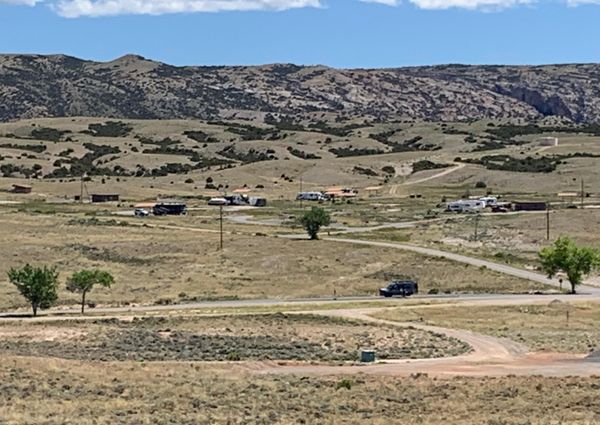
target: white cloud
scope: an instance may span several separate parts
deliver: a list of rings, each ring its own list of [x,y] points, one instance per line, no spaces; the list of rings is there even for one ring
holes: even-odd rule
[[[433,10],[440,9],[461,8],[474,10],[479,9],[491,10],[496,9],[501,9],[521,5],[534,3],[536,0],[409,0],[419,8]],[[580,1],[578,0],[566,0],[569,1]]]
[[[590,5],[600,5],[600,0],[567,0],[567,4],[570,6],[575,6],[587,4]]]
[[[396,6],[400,4],[400,0],[359,0],[365,3],[375,3],[390,6]]]
[[[321,0],[59,0],[53,8],[62,16],[71,18],[85,16],[111,16],[129,14],[137,14],[158,15],[171,13],[237,11],[248,11],[267,10],[278,11],[290,9],[321,6]]]
[[[34,6],[45,1],[49,6],[61,16],[70,18],[127,15],[159,15],[173,13],[215,12],[228,11],[278,11],[311,7],[318,8],[327,5],[328,0],[0,0],[0,5]],[[454,8],[488,11],[495,11],[507,8],[551,1],[557,1],[569,6],[588,5],[600,5],[600,0],[404,0],[404,3],[410,3],[421,9],[430,10],[442,10]],[[403,0],[353,0],[362,2],[389,6],[399,6]]]
[[[30,6],[35,6],[38,2],[42,1],[40,0],[0,0],[0,5],[5,4],[9,5]]]

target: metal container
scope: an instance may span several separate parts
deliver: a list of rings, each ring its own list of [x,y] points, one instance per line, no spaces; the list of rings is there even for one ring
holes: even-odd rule
[[[375,362],[376,358],[374,350],[362,350],[360,354],[360,361],[363,363],[371,363]]]

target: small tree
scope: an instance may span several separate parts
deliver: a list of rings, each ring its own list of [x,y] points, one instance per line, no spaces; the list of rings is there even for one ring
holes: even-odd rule
[[[566,274],[568,279],[571,284],[571,293],[576,294],[576,286],[582,283],[584,276],[588,275],[595,269],[600,268],[600,251],[593,248],[583,247],[578,247],[569,237],[562,237],[554,242],[553,246],[542,249],[539,254],[543,270],[547,273],[549,277],[553,277],[561,270]]]
[[[83,270],[73,274],[67,281],[67,290],[74,293],[81,293],[81,313],[84,314],[86,297],[87,293],[91,291],[96,284],[109,289],[114,282],[114,278],[110,273],[98,270]]]
[[[331,221],[330,216],[323,208],[317,207],[312,207],[310,211],[306,212],[300,219],[301,223],[306,230],[311,240],[317,240],[319,231],[322,226],[328,226]]]
[[[33,267],[28,264],[21,268],[11,268],[8,272],[8,276],[11,283],[16,286],[22,296],[28,300],[31,305],[33,312],[33,316],[36,317],[38,309],[45,309],[49,308],[55,303],[58,298],[58,273],[55,268],[43,267]]]

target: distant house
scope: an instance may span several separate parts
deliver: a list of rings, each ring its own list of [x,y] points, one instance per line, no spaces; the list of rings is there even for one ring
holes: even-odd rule
[[[11,191],[13,193],[24,194],[28,194],[32,192],[32,186],[26,185],[17,184],[13,184]]]
[[[537,201],[518,201],[513,203],[513,207],[514,211],[546,211],[548,207],[547,202]]]
[[[555,137],[542,137],[537,140],[538,144],[541,146],[558,146],[559,144],[559,139]]]
[[[117,202],[120,200],[120,195],[118,194],[91,194],[91,202],[94,203]]]

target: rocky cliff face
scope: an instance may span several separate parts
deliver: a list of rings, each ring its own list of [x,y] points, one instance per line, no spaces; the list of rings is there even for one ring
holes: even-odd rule
[[[340,70],[320,66],[304,67],[286,64],[280,64],[252,67],[176,67],[130,55],[105,63],[86,61],[66,56],[0,55],[0,121],[34,117],[97,116],[128,118],[195,118],[213,120],[241,117],[262,120],[267,113],[284,115],[295,120],[342,120],[360,117],[373,120],[416,119],[438,121],[451,121],[487,118],[518,118],[533,120],[549,116],[558,116],[577,122],[600,122],[600,65],[565,65],[530,67],[500,66],[449,66],[364,70]]]

